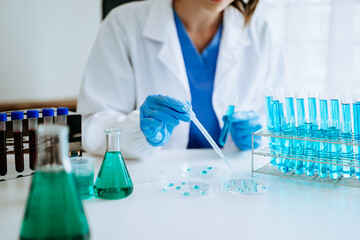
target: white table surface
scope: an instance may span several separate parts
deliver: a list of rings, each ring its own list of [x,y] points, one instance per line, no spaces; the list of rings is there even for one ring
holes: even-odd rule
[[[158,240],[183,239],[328,239],[359,239],[360,223],[360,189],[342,186],[296,180],[264,175],[258,175],[255,179],[266,181],[271,189],[268,193],[256,195],[235,195],[220,191],[213,197],[198,199],[180,199],[167,197],[160,193],[161,187],[161,182],[143,183],[134,183],[134,191],[128,198],[117,200],[104,200],[93,198],[82,202],[84,206],[91,233],[91,239],[154,239]],[[31,179],[31,176],[0,183],[0,240],[18,239]],[[170,176],[176,176],[180,171],[183,164],[187,162],[203,162],[207,165],[226,167],[212,150],[161,150],[148,159],[140,161],[130,160],[126,162],[130,173],[135,169],[157,169],[165,172]],[[224,152],[238,173],[245,177],[250,177],[251,152]],[[101,159],[97,158],[95,165],[95,177],[101,164]]]

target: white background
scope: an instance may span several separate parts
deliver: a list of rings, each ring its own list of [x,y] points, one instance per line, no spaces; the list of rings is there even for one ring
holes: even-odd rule
[[[76,98],[79,90],[85,65],[98,31],[101,19],[101,0],[0,0],[0,103],[27,101],[63,100]],[[284,88],[292,88],[308,90],[352,91],[360,91],[360,0],[261,0],[257,12],[268,20],[272,28],[274,35],[282,45],[287,67],[287,78]]]
[[[59,100],[76,98],[78,93],[85,64],[99,29],[101,14],[101,0],[0,0],[0,103],[28,100],[34,101],[51,100]]]

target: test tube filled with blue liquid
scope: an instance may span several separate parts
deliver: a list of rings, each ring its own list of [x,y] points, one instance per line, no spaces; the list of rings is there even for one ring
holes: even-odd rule
[[[282,155],[285,156],[291,156],[293,147],[293,140],[289,138],[294,135],[295,127],[295,115],[293,91],[289,90],[285,92],[285,101],[286,103],[284,116],[285,120],[282,131],[283,135],[288,138],[283,139],[282,151]],[[286,173],[294,169],[295,163],[293,160],[289,159],[284,159],[283,162],[281,169],[282,172]]]
[[[359,145],[360,143],[360,96],[358,97],[355,96],[355,100],[353,103],[353,115],[354,135],[354,140],[357,145]],[[355,165],[359,167],[355,167],[355,175],[358,180],[360,180],[360,150],[360,146],[355,146]]]
[[[321,92],[319,96],[320,118],[320,122],[319,131],[315,131],[315,138],[322,139],[327,139],[327,133],[329,117],[328,112],[328,103],[327,96],[325,92]],[[316,150],[316,154],[317,158],[319,158],[321,162],[318,167],[318,172],[320,177],[323,178],[327,177],[328,169],[328,165],[325,163],[327,159],[328,151],[328,143],[322,142],[324,141],[319,141],[318,145],[316,145],[317,149]]]
[[[306,125],[305,134],[308,139],[314,138],[314,130],[318,130],[317,117],[316,96],[317,95],[313,92],[309,92],[308,95],[308,101],[309,117],[309,121]],[[316,151],[315,153],[317,147],[315,143],[311,141],[305,141],[304,152],[305,156],[309,161],[305,162],[305,165],[306,175],[311,176],[313,176],[315,172],[315,162],[313,162],[313,158],[315,157],[316,153]]]
[[[335,93],[336,94],[332,94],[330,98],[331,116],[328,129],[327,132],[327,136],[330,142],[336,142],[340,140],[340,128],[339,95]],[[329,166],[330,178],[334,179],[338,179],[340,176],[342,172],[342,166],[337,165],[335,164],[339,164],[340,158],[340,144],[330,143],[329,142],[328,157],[328,158],[331,164]]]
[[[274,129],[273,128],[273,124],[274,120],[273,119],[274,115],[272,110],[273,96],[273,90],[271,89],[266,89],[264,93],[265,97],[265,102],[266,120],[267,128],[268,132],[272,133]],[[274,153],[275,138],[271,137],[270,139],[269,146],[271,152]],[[270,164],[275,165],[276,165],[276,159],[275,157],[271,157],[270,162]]]
[[[295,136],[298,140],[294,140],[294,155],[298,158],[302,158],[304,154],[304,140],[300,140],[298,139],[303,139],[305,136],[305,122],[306,124],[305,117],[305,109],[304,98],[302,93],[297,93],[296,101],[297,117],[297,126],[295,129]],[[299,160],[295,160],[295,173],[299,175],[303,174],[304,168],[304,162]]]
[[[271,104],[271,109],[273,116],[273,134],[278,135],[281,133],[281,121],[282,123],[281,116],[281,111],[282,111],[280,103],[280,92],[278,89],[273,96],[273,100]],[[281,138],[275,138],[273,144],[273,148],[272,146],[273,151],[276,155],[280,155],[281,153],[281,144],[282,146]],[[271,163],[278,166],[282,164],[282,159],[278,158],[277,158]]]
[[[341,137],[343,141],[343,142],[347,143],[352,141],[352,132],[351,111],[350,101],[351,102],[350,96],[346,95],[342,97],[341,106],[342,112],[341,133]],[[341,159],[344,164],[342,173],[345,179],[346,178],[350,178],[351,176],[354,172],[354,167],[348,166],[345,165],[351,165],[354,157],[353,146],[351,145],[342,144],[341,147]]]

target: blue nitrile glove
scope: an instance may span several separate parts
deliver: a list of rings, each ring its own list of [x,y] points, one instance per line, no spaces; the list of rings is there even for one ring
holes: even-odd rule
[[[146,99],[140,108],[140,128],[145,136],[147,140],[151,145],[156,146],[161,146],[165,145],[168,141],[171,135],[174,128],[182,121],[189,122],[190,120],[189,109],[189,105],[176,99],[167,96],[159,95],[149,95]]]
[[[255,112],[251,111],[245,112],[236,112],[230,116],[228,118],[231,124],[230,132],[233,140],[236,146],[241,150],[247,150],[251,149],[252,145],[252,133],[257,131],[261,129],[261,125],[259,123],[259,116]],[[260,147],[260,136],[254,136],[254,148]]]

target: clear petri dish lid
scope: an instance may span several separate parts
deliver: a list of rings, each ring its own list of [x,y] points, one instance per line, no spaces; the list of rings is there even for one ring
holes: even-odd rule
[[[145,169],[138,168],[140,169],[129,169],[129,173],[130,177],[134,183],[147,183],[160,181],[162,180],[164,176],[164,172],[161,171],[156,169],[149,169],[143,168]]]
[[[222,183],[221,185],[222,189],[226,191],[234,194],[238,194],[251,195],[260,194],[268,192],[269,190],[268,184],[262,181],[259,181],[253,178],[244,178],[236,175],[230,174],[228,174],[222,178]]]

